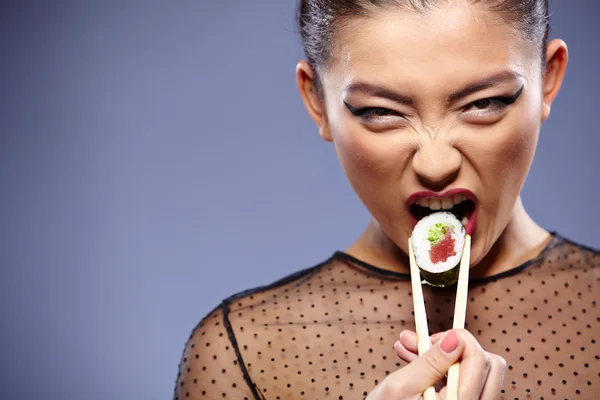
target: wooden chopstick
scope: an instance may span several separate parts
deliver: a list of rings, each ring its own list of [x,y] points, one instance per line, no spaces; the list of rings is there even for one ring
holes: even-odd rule
[[[411,279],[416,330],[418,345],[418,354],[421,355],[430,349],[430,341],[420,273],[416,262],[412,245],[412,240],[410,237],[408,242]],[[464,329],[465,323],[468,288],[468,282],[470,262],[470,253],[471,239],[470,235],[466,235],[464,247],[459,269],[459,274],[455,304],[453,325],[453,329]],[[457,362],[449,368],[447,384],[446,400],[457,400],[460,363]],[[435,387],[428,387],[423,394],[423,400],[436,400]]]
[[[426,312],[423,295],[421,279],[420,273],[415,260],[411,237],[409,238],[408,245],[409,249],[410,269],[411,275],[412,293],[415,317],[416,332],[418,347],[418,354],[421,355],[430,349],[430,340],[427,321]],[[437,398],[434,387],[428,387],[423,394],[423,400],[434,400]]]
[[[467,301],[469,272],[470,266],[470,255],[471,239],[470,235],[466,235],[462,257],[459,269],[459,274],[455,304],[453,325],[453,329],[464,329],[465,323]],[[460,363],[458,362],[451,366],[448,372],[446,398],[446,400],[458,400],[458,390]]]

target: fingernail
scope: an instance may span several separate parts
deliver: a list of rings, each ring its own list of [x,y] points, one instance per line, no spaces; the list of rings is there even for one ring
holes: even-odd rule
[[[396,341],[393,346],[394,351],[396,351],[396,347],[399,343],[399,341]]]
[[[452,330],[443,340],[440,345],[441,349],[447,354],[451,353],[457,348],[459,343],[459,339],[456,331]]]

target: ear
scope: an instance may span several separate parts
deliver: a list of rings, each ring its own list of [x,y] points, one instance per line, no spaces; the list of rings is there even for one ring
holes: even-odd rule
[[[568,49],[566,43],[560,39],[554,39],[547,45],[546,68],[543,80],[543,87],[542,122],[546,120],[549,117],[552,103],[560,90],[565,74],[568,62]]]
[[[297,86],[308,113],[315,123],[319,131],[320,136],[325,140],[331,142],[332,140],[327,121],[324,104],[324,99],[321,98],[315,90],[314,82],[315,76],[313,68],[307,60],[301,60],[296,67],[296,76]]]

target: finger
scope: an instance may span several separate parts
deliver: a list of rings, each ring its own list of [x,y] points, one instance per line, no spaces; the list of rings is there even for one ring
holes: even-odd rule
[[[468,331],[462,330],[465,343],[465,347],[460,364],[459,389],[458,398],[480,398],[490,370],[492,361],[491,355],[485,351],[473,336]]]
[[[481,398],[483,400],[496,400],[500,396],[507,367],[506,361],[500,356],[489,353],[491,358],[491,365],[486,382],[485,382]]]
[[[399,336],[400,341],[405,349],[413,353],[418,355],[418,346],[416,333],[412,331],[408,330],[405,330],[400,333],[400,338]]]
[[[418,354],[406,348],[402,342],[403,341],[397,341],[394,345],[394,349],[398,357],[404,361],[408,363],[415,361],[418,357]]]
[[[447,397],[447,386],[442,386],[444,387],[439,390],[438,389],[438,394],[440,399],[446,399]]]
[[[431,336],[431,343],[434,344],[438,342],[438,341],[444,337],[447,331],[443,331],[445,332],[439,332],[432,335]]]
[[[418,345],[417,336],[415,332],[410,330],[403,330],[400,334],[399,338],[402,343],[407,350],[414,353],[418,355]],[[431,341],[430,343],[434,344],[442,338],[447,332],[438,332],[430,337]]]
[[[451,330],[447,335],[427,352],[399,370],[388,376],[389,384],[385,387],[390,390],[390,394],[389,398],[400,398],[403,396],[408,396],[423,392],[427,388],[433,386],[444,377],[448,370],[461,356],[465,348],[465,344],[462,331],[456,330]]]

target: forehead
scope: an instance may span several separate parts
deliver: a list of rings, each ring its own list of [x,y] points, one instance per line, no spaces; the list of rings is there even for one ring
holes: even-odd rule
[[[366,79],[392,85],[396,83],[406,86],[409,82],[420,90],[437,87],[442,83],[446,85],[460,84],[508,69],[527,76],[530,68],[539,57],[535,44],[525,39],[521,33],[503,20],[499,13],[486,10],[483,6],[458,0],[439,3],[426,12],[419,12],[405,8],[382,8],[371,13],[369,17],[350,19],[336,33],[329,69],[338,80]]]

